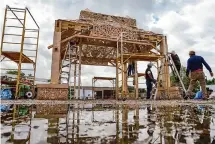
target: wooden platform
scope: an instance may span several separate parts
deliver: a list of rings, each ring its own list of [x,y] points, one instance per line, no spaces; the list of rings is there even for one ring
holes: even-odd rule
[[[8,51],[3,51],[2,54],[3,55],[13,61],[17,63],[19,63],[20,52]],[[22,63],[34,63],[34,61],[32,60],[24,54],[22,54]]]

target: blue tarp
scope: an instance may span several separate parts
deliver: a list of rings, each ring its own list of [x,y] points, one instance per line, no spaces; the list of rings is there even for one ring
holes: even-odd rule
[[[0,99],[12,99],[12,94],[11,89],[5,88],[7,89],[1,89],[0,92]]]
[[[0,108],[1,112],[5,112],[9,111],[11,105],[1,104],[0,103]]]
[[[195,96],[194,99],[202,99],[202,91],[198,91]]]

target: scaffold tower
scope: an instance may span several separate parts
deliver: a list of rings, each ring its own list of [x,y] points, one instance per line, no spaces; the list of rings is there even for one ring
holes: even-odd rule
[[[17,71],[17,77],[11,81],[5,80],[1,81],[1,86],[3,87],[5,85],[15,90],[15,98],[18,98],[20,93],[20,85],[27,85],[31,87],[33,94],[34,92],[36,66],[38,49],[39,35],[39,31],[40,29],[37,23],[28,8],[12,8],[7,5],[5,9],[5,13],[3,27],[1,42],[1,53],[0,51],[1,59],[1,73],[6,73],[9,71]]]

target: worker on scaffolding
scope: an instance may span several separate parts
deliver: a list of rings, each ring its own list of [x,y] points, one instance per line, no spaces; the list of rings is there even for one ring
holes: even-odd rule
[[[180,76],[181,65],[180,58],[179,57],[174,50],[170,53],[172,58],[172,59],[179,74]],[[178,81],[179,83],[179,79],[176,75],[177,74],[173,72],[174,76],[175,74],[176,79],[176,81]]]
[[[135,65],[134,61],[128,60],[128,76],[130,76],[134,74],[135,74]]]
[[[151,70],[151,69],[153,65],[154,64],[150,63],[147,65],[147,68],[145,72],[146,83],[147,89],[147,97],[145,98],[150,99],[152,88],[154,83],[155,84],[156,84],[156,80],[154,79],[153,74]]]

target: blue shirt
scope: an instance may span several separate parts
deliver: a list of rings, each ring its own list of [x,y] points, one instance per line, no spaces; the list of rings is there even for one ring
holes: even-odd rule
[[[191,72],[201,69],[203,70],[203,63],[204,65],[207,69],[209,72],[213,72],[212,71],[210,67],[206,62],[203,57],[194,55],[195,56],[192,56],[188,59],[187,64],[187,69],[186,73],[189,73],[191,70]]]

